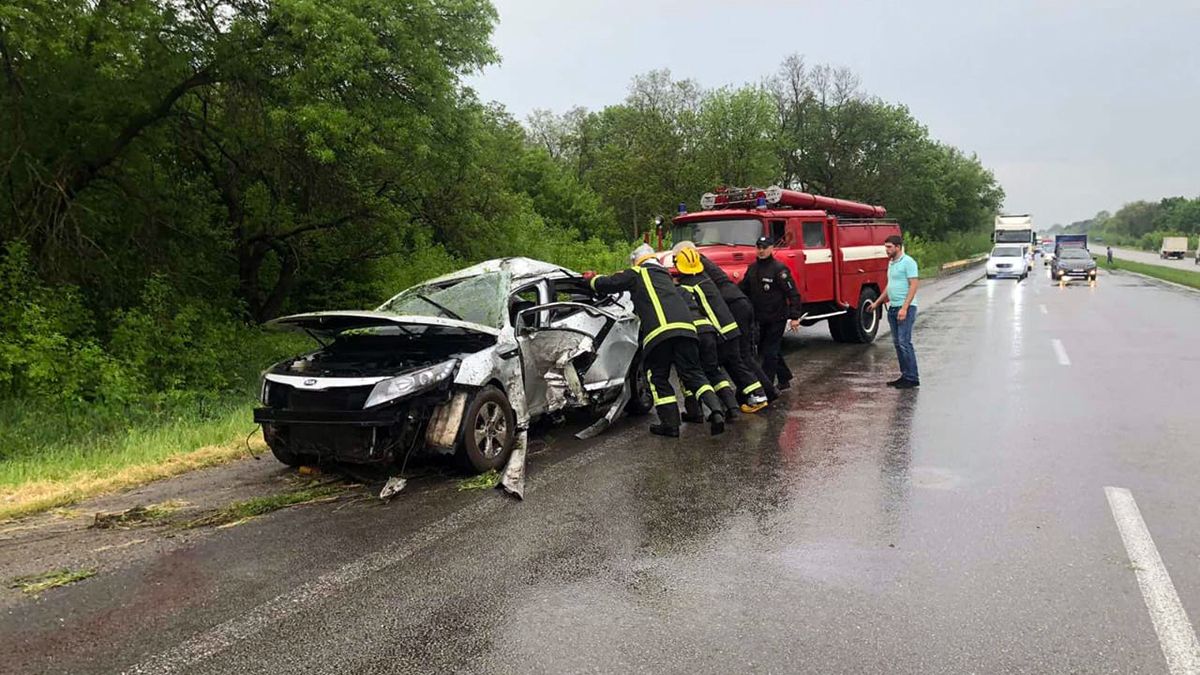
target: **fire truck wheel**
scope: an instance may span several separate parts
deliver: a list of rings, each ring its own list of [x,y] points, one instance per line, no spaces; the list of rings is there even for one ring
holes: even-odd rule
[[[841,329],[846,342],[857,343],[869,343],[873,341],[878,331],[880,315],[879,311],[872,312],[867,306],[879,296],[877,292],[870,288],[863,288],[861,292],[857,307],[841,317],[844,322]]]

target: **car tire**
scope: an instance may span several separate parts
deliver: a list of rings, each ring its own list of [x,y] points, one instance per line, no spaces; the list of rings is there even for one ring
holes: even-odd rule
[[[630,387],[630,398],[625,407],[626,413],[632,416],[640,416],[648,414],[653,408],[653,402],[646,373],[642,366],[642,359],[641,352],[635,355],[630,365],[626,380]]]
[[[864,344],[873,342],[878,332],[881,312],[877,310],[873,312],[866,306],[878,297],[878,293],[872,288],[863,288],[856,307],[842,316],[830,320],[831,326],[835,320],[841,324],[840,329],[843,338],[841,342]]]
[[[482,388],[474,395],[463,416],[458,447],[458,458],[464,467],[477,473],[503,469],[511,454],[516,440],[516,422],[514,412],[505,394],[497,388],[489,385]]]

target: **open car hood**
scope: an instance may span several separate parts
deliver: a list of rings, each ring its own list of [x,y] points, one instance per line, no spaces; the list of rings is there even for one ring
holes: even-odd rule
[[[471,332],[495,336],[499,335],[499,329],[475,323],[447,318],[415,315],[399,315],[373,311],[325,311],[285,316],[267,322],[266,326],[277,329],[305,331],[322,336],[331,336],[350,329],[386,326],[430,326],[456,328]]]

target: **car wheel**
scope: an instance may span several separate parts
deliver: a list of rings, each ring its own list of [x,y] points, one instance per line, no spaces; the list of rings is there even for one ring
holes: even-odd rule
[[[646,373],[642,366],[641,352],[639,352],[631,362],[627,376],[627,382],[630,387],[630,398],[625,409],[628,414],[636,416],[648,414],[653,409],[653,402]]]
[[[878,293],[870,288],[863,288],[856,307],[840,317],[836,317],[830,321],[840,320],[842,333],[844,342],[866,344],[874,340],[878,330],[880,315],[879,311],[870,311],[868,305],[878,297]]]
[[[479,390],[472,399],[464,415],[460,434],[459,457],[465,467],[478,473],[501,469],[507,461],[513,449],[516,435],[516,424],[515,415],[505,394],[495,387],[488,385]]]

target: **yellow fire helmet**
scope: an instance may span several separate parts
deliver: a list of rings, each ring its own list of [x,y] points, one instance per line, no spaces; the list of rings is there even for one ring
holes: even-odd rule
[[[686,274],[698,274],[703,272],[703,267],[699,252],[694,248],[682,248],[675,256],[675,265],[680,272]]]

